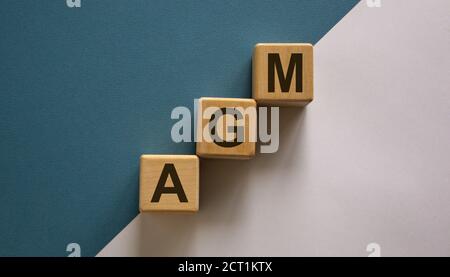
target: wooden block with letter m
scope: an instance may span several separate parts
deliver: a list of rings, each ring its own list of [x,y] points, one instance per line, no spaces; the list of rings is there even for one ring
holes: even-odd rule
[[[195,155],[142,155],[140,159],[140,179],[139,208],[141,212],[156,211],[187,211],[194,212],[199,210],[199,158]]]
[[[253,78],[252,83],[253,97],[259,104],[266,105],[287,106],[291,105],[296,106],[304,106],[313,100],[313,47],[311,44],[299,43],[261,43],[254,46],[253,59]]]

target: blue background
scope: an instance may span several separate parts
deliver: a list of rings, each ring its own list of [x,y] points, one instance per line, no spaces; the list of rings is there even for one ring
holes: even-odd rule
[[[251,97],[251,55],[254,44],[261,42],[306,42],[315,43],[353,7],[357,1],[238,1],[162,1],[124,0],[104,1],[82,0],[82,8],[67,8],[65,0],[39,1],[2,0],[0,12],[0,256],[18,255],[67,256],[66,245],[71,242],[80,243],[83,256],[93,256],[138,214],[138,159],[142,153],[195,153],[194,143],[174,144],[170,138],[170,130],[174,121],[170,119],[171,109],[181,105],[193,107],[193,99],[203,96]]]

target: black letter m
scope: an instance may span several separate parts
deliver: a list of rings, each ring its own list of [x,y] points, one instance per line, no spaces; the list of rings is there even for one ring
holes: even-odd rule
[[[175,165],[171,163],[167,163],[169,164],[165,164],[151,201],[152,202],[159,202],[162,194],[165,193],[173,194],[173,193],[177,194],[180,202],[188,202],[184,191],[178,175],[174,166]],[[174,186],[172,187],[165,187],[165,184],[169,176],[170,175],[172,181]]]
[[[302,83],[302,53],[295,53],[291,55],[287,72],[285,77],[279,55],[278,53],[268,53],[268,92],[275,92],[275,69],[276,69],[280,85],[281,91],[284,92],[289,92],[293,75],[294,68],[296,73],[296,92],[303,92]]]

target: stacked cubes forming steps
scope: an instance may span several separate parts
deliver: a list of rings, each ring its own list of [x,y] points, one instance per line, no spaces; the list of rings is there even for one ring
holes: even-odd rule
[[[304,106],[313,100],[313,48],[311,44],[293,43],[263,43],[255,45],[253,53],[252,99],[224,98],[200,98],[198,107],[196,155],[142,155],[140,159],[140,202],[139,206],[141,212],[159,211],[181,211],[194,212],[199,210],[199,157],[208,158],[249,159],[255,155],[256,139],[252,139],[252,134],[256,134],[256,124],[250,124],[250,120],[256,120],[256,104],[266,106]],[[216,134],[224,131],[214,127],[208,129],[208,124],[218,119],[213,109],[218,109],[221,115],[229,115],[226,111],[237,109],[237,113],[231,115],[236,120],[243,120],[243,131],[244,135],[242,141],[226,141],[218,140]],[[204,135],[203,130],[209,130],[210,140],[203,139],[198,137]],[[247,108],[254,108],[255,113],[252,117],[246,115]]]

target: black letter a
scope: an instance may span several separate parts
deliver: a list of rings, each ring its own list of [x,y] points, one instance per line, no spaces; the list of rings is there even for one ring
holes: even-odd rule
[[[159,202],[160,198],[163,193],[173,193],[177,194],[180,202],[188,202],[184,191],[178,175],[174,166],[171,162],[167,164],[165,164],[151,201],[152,202]],[[169,174],[173,183],[174,187],[166,187],[164,186],[169,176]]]

